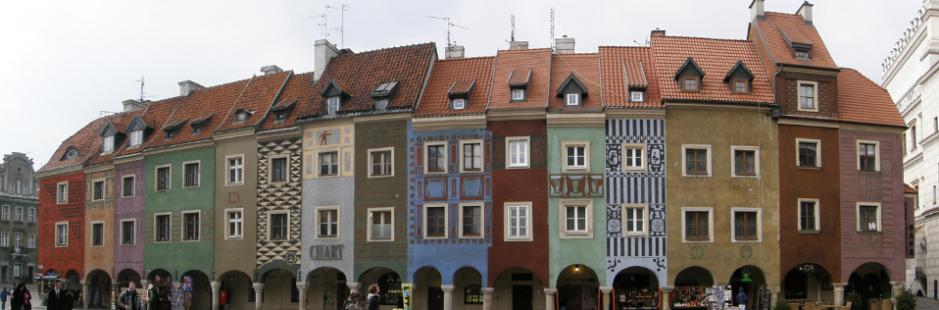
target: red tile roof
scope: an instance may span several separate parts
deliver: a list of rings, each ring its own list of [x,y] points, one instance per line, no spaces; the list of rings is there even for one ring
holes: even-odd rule
[[[541,49],[511,50],[501,50],[497,53],[492,83],[491,97],[488,103],[488,109],[502,110],[507,109],[546,108],[550,99],[549,82],[550,67],[552,54],[550,49],[545,48]],[[512,102],[509,84],[513,72],[525,73],[527,74],[531,70],[530,80],[527,87],[527,100],[522,102]]]
[[[774,104],[774,98],[768,77],[761,63],[755,47],[751,41],[723,39],[652,35],[651,40],[651,47],[655,70],[663,101],[737,102]],[[690,58],[705,72],[699,92],[687,92],[679,90],[679,84],[674,78],[677,71]],[[738,61],[742,61],[754,76],[749,93],[742,94],[734,93],[724,79],[725,75],[733,68]]]
[[[212,137],[213,132],[231,112],[233,106],[248,86],[252,79],[247,79],[226,84],[194,90],[177,104],[176,108],[163,124],[147,124],[154,127],[153,138],[146,147],[147,149],[208,139]],[[206,116],[213,115],[201,132],[193,134],[189,121],[206,117]],[[163,129],[181,122],[181,126],[172,138],[167,138]]]
[[[839,119],[843,121],[902,127],[906,126],[888,92],[856,70],[849,68],[842,68],[837,78],[838,114]]]
[[[264,117],[273,104],[275,99],[293,72],[291,71],[290,71],[254,77],[242,92],[237,101],[229,112],[215,115],[214,117],[223,117],[221,125],[215,131],[224,131],[257,125]],[[235,112],[240,110],[253,111],[246,121],[237,121],[234,116]]]
[[[46,164],[36,172],[41,173],[82,164],[94,157],[100,152],[102,144],[102,140],[100,135],[101,131],[106,125],[108,121],[112,116],[108,116],[98,118],[90,122],[67,139],[63,141]],[[79,152],[78,156],[71,158],[65,158],[66,151],[73,148]]]
[[[370,95],[381,83],[398,81],[397,88],[387,107],[389,110],[414,108],[432,61],[436,56],[436,49],[434,43],[420,44],[376,50],[359,53],[344,52],[331,60],[314,88],[318,93],[313,97],[312,104],[305,104],[300,106],[300,119],[314,117],[325,113],[325,98],[318,94],[328,85],[333,82],[341,88],[350,97],[344,98],[339,112],[360,112],[372,110],[374,100]]]
[[[904,192],[906,194],[917,194],[918,192],[918,190],[917,189],[912,187],[908,184],[904,184],[905,187]]]
[[[100,135],[101,130],[103,130],[109,121],[114,126],[117,132],[123,134],[123,139],[117,142],[112,152],[104,155],[100,147],[96,152],[95,156],[88,160],[88,164],[97,164],[111,161],[120,149],[119,149],[129,138],[129,133],[126,131],[135,117],[142,115],[145,111],[145,109],[139,109],[137,110],[124,112],[112,115],[108,117],[106,122],[99,130],[99,135],[98,139],[103,139]]]
[[[312,72],[291,75],[283,90],[276,100],[275,106],[286,106],[293,103],[292,109],[287,113],[286,118],[282,121],[275,120],[274,116],[269,113],[267,117],[259,125],[259,131],[285,128],[295,126],[301,106],[310,106],[313,96],[320,96],[314,87],[313,72]]]
[[[162,127],[180,104],[187,98],[185,97],[175,97],[152,102],[144,109],[139,117],[147,125],[149,129],[144,131],[144,138],[139,147],[129,148],[129,138],[124,141],[120,146],[116,148],[115,156],[124,156],[137,153],[144,149],[162,133]]]
[[[651,54],[651,47],[615,47],[601,46],[599,50],[600,63],[603,86],[603,103],[605,107],[629,108],[659,108],[663,107]],[[644,102],[630,102],[629,87],[642,88],[646,91]]]
[[[474,58],[440,60],[436,61],[422,99],[415,113],[415,117],[425,117],[448,116],[484,113],[489,95],[490,85],[495,57],[480,57]],[[466,109],[458,110],[450,108],[449,93],[463,93],[469,90]]]
[[[595,53],[587,54],[560,54],[552,55],[550,86],[549,92],[550,100],[549,110],[562,112],[595,112],[602,110],[601,101],[602,97],[601,92],[601,84],[599,64],[599,55]],[[579,106],[567,106],[564,98],[558,96],[558,91],[572,73],[587,89],[587,96],[583,97]]]
[[[755,21],[756,27],[751,27],[751,31],[757,31],[757,37],[751,36],[757,44],[761,44],[768,52],[773,63],[838,69],[816,29],[812,24],[806,23],[801,15],[770,12],[766,12],[764,17]],[[794,53],[787,41],[811,44],[810,56],[808,60],[794,58]]]

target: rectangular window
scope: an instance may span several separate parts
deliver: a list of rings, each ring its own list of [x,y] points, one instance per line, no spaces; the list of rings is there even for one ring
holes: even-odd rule
[[[103,180],[97,180],[93,181],[92,186],[92,199],[93,201],[102,200],[104,199],[105,183],[106,182],[102,179]]]
[[[573,142],[569,143],[563,143],[563,147],[564,155],[563,153],[564,162],[563,171],[573,170],[582,171],[588,170],[588,144],[585,142]]]
[[[695,77],[686,77],[682,79],[682,90],[688,92],[697,92],[699,87],[699,80]]]
[[[687,242],[691,241],[692,242],[711,241],[711,208],[683,208],[683,229],[684,235],[683,241]]]
[[[683,145],[684,176],[711,176],[710,160],[711,158],[710,151],[710,145]]]
[[[623,159],[622,157],[623,169],[625,171],[645,171],[645,144],[623,144],[622,147]]]
[[[270,224],[269,240],[287,240],[289,237],[289,226],[288,213],[284,212],[280,212],[276,213],[272,212],[269,215],[269,226]]]
[[[734,80],[733,82],[734,92],[739,93],[745,93],[749,92],[748,82],[745,80]]]
[[[184,182],[184,187],[196,187],[200,185],[200,162],[191,162],[189,163],[184,163],[184,171],[185,175]]]
[[[30,223],[36,223],[37,219],[37,212],[36,208],[28,208],[27,211],[27,222]]]
[[[10,221],[10,209],[11,207],[7,205],[5,205],[0,208],[0,220],[5,221]]]
[[[131,197],[135,196],[135,176],[130,175],[132,176],[124,176],[122,179],[122,197]]]
[[[879,157],[879,143],[875,141],[857,141],[858,163],[858,169],[861,171],[869,171],[871,172],[880,170]]]
[[[795,51],[794,52],[794,57],[798,59],[805,60],[809,60],[810,58],[809,52],[804,50],[797,50]]]
[[[744,241],[761,241],[760,232],[760,213],[758,209],[752,209],[732,208],[733,218],[733,242]]]
[[[506,206],[506,241],[531,241],[531,227],[532,223],[531,212],[531,205],[530,201],[525,203],[507,203]]]
[[[393,226],[393,208],[377,208],[369,210],[369,224],[367,228],[368,241],[394,241]]]
[[[0,232],[0,247],[8,247],[10,246],[10,242],[9,233],[7,232]]]
[[[818,208],[819,201],[816,199],[798,199],[799,209],[799,231],[801,232],[812,233],[819,232],[819,206]]]
[[[136,243],[135,235],[136,233],[136,220],[123,220],[120,222],[121,226],[121,230],[120,234],[121,238],[121,245],[132,245]]]
[[[479,172],[483,171],[483,148],[482,141],[460,141],[461,149],[461,157],[462,159],[461,172]]]
[[[464,109],[465,109],[465,99],[461,98],[457,98],[452,100],[452,105],[453,109],[459,109],[457,110]]]
[[[582,204],[572,204],[564,206],[565,232],[575,234],[587,234],[587,229],[588,216],[587,213],[587,206]]]
[[[182,233],[183,237],[183,241],[196,241],[200,240],[200,229],[201,221],[200,217],[201,213],[198,211],[194,211],[192,212],[183,212],[183,229]]]
[[[243,210],[241,209],[229,209],[225,211],[227,223],[226,228],[226,240],[237,240],[243,238],[243,223],[244,225]]]
[[[27,248],[31,249],[35,249],[37,246],[36,239],[36,235],[32,233],[28,233],[30,234],[27,234]]]
[[[318,177],[338,176],[339,158],[338,151],[326,151],[318,153]]]
[[[57,191],[56,195],[57,199],[57,204],[63,204],[68,202],[68,183],[66,182],[61,182],[57,184]]]
[[[270,159],[270,181],[273,183],[280,183],[288,181],[288,157],[274,157]],[[338,164],[335,168],[338,169]]]
[[[511,90],[511,96],[513,101],[521,101],[525,100],[525,89],[517,88]]]
[[[917,134],[915,122],[914,120],[914,125],[911,125],[909,130],[910,134],[910,143],[911,147],[913,150],[917,149],[918,145]]]
[[[646,223],[648,216],[648,209],[646,205],[630,204],[623,205],[622,214],[622,229],[621,233],[625,235],[645,235],[647,230]]]
[[[644,92],[642,91],[630,91],[630,101],[635,102],[643,102],[644,100]]]
[[[155,187],[156,191],[165,191],[170,189],[170,183],[171,173],[170,175],[171,166],[162,166],[156,168],[156,174]]]
[[[448,218],[447,205],[424,205],[424,239],[443,239],[447,238],[447,228]]]
[[[563,239],[586,239],[593,238],[593,231],[592,227],[593,223],[592,214],[592,200],[588,199],[572,199],[568,200],[560,200],[558,204],[558,217],[559,237]]]
[[[339,222],[339,213],[340,211],[338,207],[321,207],[316,210],[317,238],[330,239],[338,238]]]
[[[368,150],[369,163],[370,161],[369,177],[385,177],[394,175],[394,147],[387,147],[389,148],[374,149]]]
[[[568,93],[570,94],[566,94],[566,105],[571,106],[575,106],[580,104],[580,94],[574,93]]]
[[[530,137],[506,137],[506,145],[507,153],[506,155],[508,168],[525,168],[529,167],[529,150]]]
[[[243,184],[244,180],[244,159],[243,155],[227,157],[226,163],[227,165],[227,176],[226,185],[238,185]]]
[[[15,207],[15,216],[14,218],[16,222],[24,222],[25,218],[24,217],[24,211],[23,207]]]
[[[759,151],[758,147],[740,146],[732,146],[733,177],[755,177],[759,175]]]
[[[103,153],[109,153],[113,152],[114,148],[114,136],[112,135],[104,137],[103,141],[102,150]]]
[[[129,142],[131,147],[138,146],[142,143],[143,135],[143,131],[141,130],[136,130],[132,132],[131,133],[130,138],[130,142]]]
[[[425,173],[447,173],[447,146],[445,142],[437,142],[431,143],[429,142],[425,144]]]
[[[858,219],[858,232],[877,232],[881,231],[881,218],[880,203],[858,203],[857,209]]]
[[[482,205],[461,205],[460,208],[461,215],[460,220],[461,233],[460,238],[482,238],[483,236],[484,218]]]
[[[13,246],[16,248],[20,248],[22,244],[22,233],[20,232],[16,232],[14,235],[14,242]]]
[[[155,224],[155,234],[154,236],[155,242],[169,242],[171,239],[171,233],[170,235],[171,227],[171,214],[156,214],[154,220]]]
[[[341,98],[338,96],[334,96],[327,98],[327,113],[331,115],[336,114],[340,108]]]
[[[821,140],[806,139],[796,138],[797,151],[797,167],[821,167]]]
[[[92,238],[91,236],[92,242],[92,246],[104,246],[104,222],[92,222],[91,226]]]
[[[817,83],[813,82],[798,81],[798,97],[799,101],[798,106],[798,110],[801,111],[818,112],[817,101]]]

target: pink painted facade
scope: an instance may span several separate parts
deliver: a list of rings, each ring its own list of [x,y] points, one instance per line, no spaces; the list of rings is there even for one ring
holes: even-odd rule
[[[115,211],[114,238],[115,242],[114,267],[114,275],[120,277],[121,272],[125,270],[133,270],[139,275],[144,275],[143,268],[144,222],[144,197],[146,182],[144,175],[145,160],[139,160],[127,163],[115,165]],[[135,239],[133,244],[123,244],[121,237],[121,224],[122,220],[135,220]],[[134,176],[134,185],[133,196],[123,197],[123,180],[125,176]]]

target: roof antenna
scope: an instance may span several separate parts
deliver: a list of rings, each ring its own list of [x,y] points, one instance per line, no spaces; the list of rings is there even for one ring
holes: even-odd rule
[[[471,29],[470,28],[457,24],[453,23],[451,18],[449,17],[425,16],[428,18],[436,19],[441,20],[446,22],[447,26],[447,45],[448,49],[453,46],[451,39],[451,31],[452,27],[455,27],[467,30]]]
[[[140,79],[135,81],[136,83],[137,81],[140,85],[139,101],[142,102],[144,102],[145,98],[144,85],[145,87],[145,77],[143,76],[142,75]]]
[[[340,18],[340,25],[339,29],[340,35],[340,49],[344,47],[344,13],[351,9],[349,5],[345,3],[340,3],[340,6],[336,6],[326,5],[326,9],[335,9],[339,10],[341,15]]]
[[[556,50],[555,49],[555,12],[554,8],[550,8],[550,41],[552,51]]]
[[[515,20],[515,15],[511,13],[510,18],[511,31],[510,36],[510,42],[515,42],[515,27],[516,29]]]
[[[325,10],[322,14],[314,16],[310,16],[307,18],[312,19],[322,19],[314,25],[318,27],[322,29],[320,33],[320,34],[324,39],[328,39],[329,35],[328,21],[327,14],[327,10]]]

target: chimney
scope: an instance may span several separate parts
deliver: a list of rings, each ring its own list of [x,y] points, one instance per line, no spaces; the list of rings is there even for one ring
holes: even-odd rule
[[[324,39],[315,40],[314,49],[314,79],[319,80],[328,64],[331,59],[339,55],[339,51],[335,45]]]
[[[453,46],[448,46],[446,49],[446,56],[445,54],[446,59],[453,59],[464,58],[465,47],[464,46],[456,45],[451,45]]]
[[[666,31],[658,28],[655,28],[657,29],[651,31],[651,36],[664,36],[666,35]]]
[[[560,38],[555,38],[555,52],[558,54],[573,54],[575,51],[575,38],[568,38],[567,35],[564,35]]]
[[[800,7],[797,12],[797,14],[802,16],[805,22],[805,23],[810,24],[813,22],[813,10],[812,12],[813,5],[807,1],[804,1],[802,5]]]
[[[186,80],[178,82],[178,84],[180,88],[180,96],[187,96],[193,91],[197,89],[201,89],[205,87],[197,83],[190,80]]]
[[[751,21],[764,17],[764,0],[753,0],[750,5],[751,15]]]
[[[124,112],[137,110],[146,107],[149,103],[149,101],[140,101],[133,99],[130,99],[122,101],[123,106],[123,110]]]
[[[275,65],[269,65],[267,66],[261,67],[260,71],[265,75],[269,75],[283,72],[283,70],[277,66]]]
[[[524,50],[528,49],[528,41],[510,41],[510,50]]]

